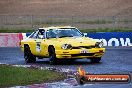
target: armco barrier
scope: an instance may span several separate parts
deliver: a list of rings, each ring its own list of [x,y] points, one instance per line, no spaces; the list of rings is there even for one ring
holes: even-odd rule
[[[20,40],[24,39],[23,38],[22,33],[0,33],[0,47],[14,47],[19,46]]]
[[[132,46],[132,32],[101,32],[97,33],[85,33],[86,36],[97,40],[98,41],[103,41],[105,47],[106,46]],[[30,33],[0,33],[0,47],[15,47],[19,46],[19,42],[23,39],[30,35]]]

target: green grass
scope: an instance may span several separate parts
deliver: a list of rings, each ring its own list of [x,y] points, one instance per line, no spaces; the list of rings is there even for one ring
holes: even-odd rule
[[[102,24],[113,23],[113,21],[109,20],[85,20],[83,21],[78,21],[74,22],[76,23],[89,24]]]
[[[27,68],[19,67],[15,67],[4,65],[0,65],[0,87],[9,87],[19,85],[27,85],[37,83],[49,82],[54,81],[61,80],[65,78],[65,77],[62,73],[52,72],[54,71],[43,70],[35,69]]]
[[[73,23],[88,24],[114,24],[115,22],[115,21],[119,23],[124,22],[125,23],[132,22],[132,20],[111,20],[113,19],[109,20],[100,19],[92,20],[70,20],[72,19],[68,20],[58,21],[51,20],[43,22],[44,21],[35,21],[34,20],[33,25],[39,25],[37,24],[42,25],[57,25],[60,24],[58,25],[62,24]]]
[[[125,28],[127,29],[121,28],[123,29],[119,29],[115,28],[117,29],[107,28],[103,28],[105,29],[100,28],[98,29],[80,29],[81,32],[86,32],[84,33],[89,32],[132,32],[132,29],[129,29]],[[4,28],[2,29],[1,27],[0,32],[1,33],[30,33],[36,30],[33,30],[35,29],[30,28],[16,29],[17,28],[12,29],[14,28],[10,29],[8,28]]]
[[[62,21],[52,21],[54,22],[50,21],[46,21],[48,22],[33,22],[33,25],[54,25],[52,24],[56,25],[65,24],[70,22]]]
[[[85,29],[79,30],[84,33],[91,32],[132,32],[132,29],[113,29],[107,28],[103,29],[99,28],[101,29]]]
[[[107,20],[79,20],[72,22],[72,20],[70,21],[71,20],[67,21],[51,21],[43,22],[37,21],[39,22],[35,21],[37,22],[33,22],[33,25],[57,25],[70,23],[74,23],[87,24],[104,24],[113,23],[113,21]]]

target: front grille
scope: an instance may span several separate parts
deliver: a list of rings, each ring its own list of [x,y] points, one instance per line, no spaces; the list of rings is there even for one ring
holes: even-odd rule
[[[78,54],[74,54],[70,55],[73,57],[80,56],[93,56],[95,54],[93,53],[82,53]]]
[[[78,47],[73,46],[72,49],[79,49],[83,48],[88,49],[95,48],[95,46],[76,46]]]

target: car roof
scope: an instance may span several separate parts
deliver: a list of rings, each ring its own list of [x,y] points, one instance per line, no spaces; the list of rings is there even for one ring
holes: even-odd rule
[[[76,27],[68,26],[50,26],[52,27],[47,27],[39,28],[39,30],[44,29],[45,30],[54,29],[59,28],[57,29],[62,28],[74,28]]]

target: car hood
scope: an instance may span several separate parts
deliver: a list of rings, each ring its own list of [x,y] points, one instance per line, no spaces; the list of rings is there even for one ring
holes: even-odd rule
[[[52,43],[54,45],[59,44],[63,45],[61,44],[71,44],[73,46],[86,46],[95,45],[96,41],[95,40],[91,38],[81,37],[67,37],[63,38],[57,38],[49,39],[48,41],[50,45]]]

